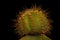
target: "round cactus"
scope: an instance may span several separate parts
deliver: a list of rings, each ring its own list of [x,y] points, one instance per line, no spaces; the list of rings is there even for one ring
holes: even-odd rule
[[[50,29],[51,25],[50,24],[50,20],[46,17],[48,17],[47,14],[48,13],[44,11],[40,8],[35,7],[28,9],[27,9],[21,12],[19,12],[16,22],[18,23],[15,24],[17,32],[21,35],[23,36],[24,35],[33,34],[31,35],[35,34],[33,35],[38,34],[46,34],[46,31],[47,33]]]

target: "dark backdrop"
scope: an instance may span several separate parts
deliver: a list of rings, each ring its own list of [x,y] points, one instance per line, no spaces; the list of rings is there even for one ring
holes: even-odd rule
[[[58,40],[58,37],[59,33],[58,35],[59,29],[59,16],[60,18],[59,11],[59,1],[57,0],[52,0],[54,1],[50,0],[51,1],[47,0],[19,0],[21,1],[15,0],[17,1],[8,1],[4,3],[5,2],[1,3],[4,4],[3,9],[1,10],[3,10],[1,14],[1,22],[2,26],[1,24],[2,32],[2,37],[1,35],[2,39],[3,40],[3,39],[8,40],[18,40],[19,36],[18,38],[18,34],[17,36],[14,31],[14,27],[13,26],[12,27],[13,23],[12,19],[15,19],[17,14],[18,14],[19,10],[22,11],[24,7],[30,8],[32,5],[36,4],[37,6],[42,5],[42,7],[44,10],[47,9],[49,9],[47,10],[51,12],[49,13],[51,17],[51,19],[55,22],[52,24],[53,28],[51,32],[51,35],[49,37],[53,40]],[[4,13],[3,14],[3,12],[4,12]]]

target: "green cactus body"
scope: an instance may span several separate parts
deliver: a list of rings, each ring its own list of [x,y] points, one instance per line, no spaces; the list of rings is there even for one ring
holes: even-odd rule
[[[39,34],[39,35],[43,33],[46,34],[46,31],[47,33],[50,29],[51,25],[50,26],[50,21],[47,17],[46,11],[45,13],[40,7],[40,9],[38,8],[30,8],[32,9],[28,9],[23,11],[19,13],[17,19],[16,28],[17,32],[21,35],[20,36],[31,34],[33,35],[34,33],[34,35]],[[40,35],[38,38],[38,40],[40,36],[41,37]],[[29,37],[30,39],[30,36]],[[27,38],[27,37],[26,36],[26,38]],[[43,38],[43,37],[42,36],[42,38]],[[33,39],[34,39],[34,38],[33,37]],[[22,38],[22,40],[23,40],[23,39]],[[37,39],[36,38],[36,40],[37,40]]]
[[[17,26],[18,26],[16,30],[18,30],[18,32],[24,35],[25,34],[32,34],[36,33],[35,34],[39,33],[43,33],[41,32],[46,30],[47,32],[50,28],[50,26],[49,19],[48,21],[46,14],[45,16],[46,13],[41,10],[40,11],[37,9],[29,9],[25,11],[20,15],[18,17],[17,22]]]

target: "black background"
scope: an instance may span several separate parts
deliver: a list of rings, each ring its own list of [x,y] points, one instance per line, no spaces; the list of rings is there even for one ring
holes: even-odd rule
[[[43,10],[48,9],[49,12],[50,10],[50,13],[51,19],[55,22],[52,24],[53,28],[51,32],[51,35],[49,37],[53,40],[59,40],[58,37],[59,33],[58,35],[59,31],[59,16],[60,18],[59,11],[59,1],[57,0],[52,0],[54,1],[50,0],[51,1],[47,0],[19,0],[21,1],[15,0],[17,1],[8,1],[4,3],[3,1],[2,5],[3,3],[3,9],[1,10],[3,10],[1,14],[0,13],[1,17],[1,23],[0,21],[2,30],[1,32],[2,34],[1,33],[2,37],[1,35],[2,39],[3,40],[3,39],[8,40],[18,40],[19,37],[15,34],[14,29],[13,25],[12,27],[13,23],[12,19],[15,19],[17,14],[18,14],[18,12],[23,10],[24,7],[30,8],[32,5],[36,4],[37,6],[42,5],[42,8],[45,9]]]

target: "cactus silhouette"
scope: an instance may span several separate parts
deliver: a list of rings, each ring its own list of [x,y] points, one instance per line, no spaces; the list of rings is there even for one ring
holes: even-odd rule
[[[16,31],[20,36],[27,35],[18,40],[52,40],[45,35],[47,33],[47,31],[48,33],[51,28],[50,19],[46,18],[49,16],[47,16],[47,12],[46,12],[40,8],[38,7],[32,7],[34,8],[27,9],[19,13],[16,21],[18,23],[15,23],[16,29],[18,31]],[[32,35],[34,36],[31,36]]]

